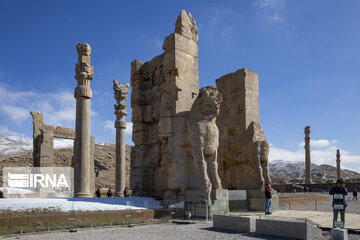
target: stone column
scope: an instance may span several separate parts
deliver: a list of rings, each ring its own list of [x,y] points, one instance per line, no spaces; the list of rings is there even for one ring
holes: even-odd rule
[[[341,169],[340,164],[341,160],[340,159],[340,151],[341,150],[337,149],[336,160],[336,178],[339,179],[341,178],[341,172],[340,174]]]
[[[115,124],[116,132],[116,168],[115,191],[115,196],[120,197],[124,196],[123,192],[125,188],[125,174],[126,176],[125,167],[125,134],[126,124],[125,117],[127,114],[127,108],[125,102],[127,98],[129,89],[129,83],[119,84],[115,78],[113,82],[114,98],[116,99],[116,103],[114,106],[116,118]]]
[[[90,81],[93,79],[94,69],[90,64],[90,57],[91,49],[89,45],[85,43],[79,43],[76,47],[78,55],[78,62],[75,69],[76,73],[75,78],[77,81],[77,87],[75,88],[76,108],[76,130],[75,128],[76,135],[74,145],[74,177],[75,175],[74,184],[74,197],[92,197],[93,194],[90,191],[90,177],[91,175],[90,156],[90,100],[92,97],[92,92],[90,88]]]
[[[306,126],[305,129],[305,165],[305,184],[311,184],[311,167],[310,150],[310,126]]]

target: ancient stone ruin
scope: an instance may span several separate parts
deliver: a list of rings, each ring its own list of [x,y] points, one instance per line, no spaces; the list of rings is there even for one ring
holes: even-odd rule
[[[337,149],[336,160],[336,179],[341,179],[341,166],[340,151],[341,150]]]
[[[158,197],[167,202],[182,202],[185,208],[205,209],[205,204],[210,206],[213,213],[226,213],[228,209],[228,189],[255,190],[249,196],[257,199],[263,205],[263,192],[260,192],[265,183],[270,183],[268,164],[269,145],[259,122],[258,75],[249,69],[242,69],[224,76],[216,80],[217,88],[210,86],[199,89],[198,48],[198,32],[195,20],[190,14],[182,10],[175,24],[175,32],[166,37],[164,41],[162,54],[145,63],[138,60],[131,62],[131,84],[132,88],[131,99],[134,145],[131,154],[130,187],[134,195]],[[93,172],[94,164],[91,149],[95,142],[90,139],[90,100],[92,96],[90,85],[94,71],[90,63],[91,47],[85,43],[79,43],[76,47],[79,56],[76,71],[77,86],[75,90],[76,106],[76,130],[44,125],[42,115],[33,112],[34,122],[34,164],[51,164],[52,137],[62,137],[74,139],[75,197],[91,197],[94,180]],[[116,153],[116,196],[122,196],[125,185],[125,136],[127,108],[125,102],[129,89],[129,84],[120,84],[114,79],[113,86],[115,103]]]
[[[222,93],[224,100],[220,108],[220,115],[217,120],[217,124],[220,134],[219,157],[218,155],[219,167],[219,173],[223,183],[223,187],[229,189],[259,189],[263,188],[265,183],[270,183],[268,163],[269,145],[265,137],[259,118],[259,104],[258,97],[259,91],[258,74],[245,68],[226,75],[216,80],[217,89]]]
[[[53,126],[44,124],[44,118],[42,113],[31,111],[31,114],[33,118],[33,167],[55,167],[53,159],[54,159],[54,138],[58,138],[76,140],[75,131],[74,129],[57,126]],[[90,188],[93,193],[95,183],[94,178],[94,163],[95,141],[95,137],[90,137],[90,157],[89,161],[91,178],[90,179]],[[74,158],[71,165],[74,166]]]
[[[132,88],[131,99],[133,130],[132,138],[135,144],[132,151],[131,162],[131,188],[135,195],[158,196],[176,199],[177,193],[184,192],[189,180],[186,176],[184,163],[187,158],[186,150],[182,147],[184,141],[182,132],[186,131],[186,118],[199,92],[198,56],[197,39],[197,29],[195,20],[183,10],[176,22],[175,32],[166,38],[163,45],[164,53],[154,58],[149,62],[144,63],[138,60],[133,61],[131,65],[131,84]]]
[[[74,191],[75,197],[92,197],[93,193],[90,184],[93,171],[91,171],[93,164],[90,160],[90,151],[91,153],[90,144],[90,100],[92,97],[92,91],[90,87],[90,81],[93,79],[94,69],[90,64],[90,57],[91,49],[89,45],[85,43],[79,43],[76,47],[78,55],[78,62],[75,69],[76,73],[75,78],[77,81],[77,86],[75,89],[74,96],[76,100],[76,135],[74,143],[74,184],[75,182]]]
[[[195,21],[189,12],[181,11],[175,25],[175,32],[166,37],[163,45],[164,53],[145,63],[135,59],[131,64],[131,84],[132,88],[131,99],[133,130],[133,140],[135,144],[132,151],[131,162],[131,187],[135,195],[160,197],[166,200],[183,201],[192,204],[197,204],[208,201],[211,205],[226,208],[223,203],[227,197],[227,191],[221,188],[240,189],[254,189],[258,190],[271,181],[269,175],[268,162],[269,146],[259,121],[258,84],[258,77],[256,73],[246,69],[241,69],[234,73],[223,76],[216,81],[218,89],[211,87],[206,87],[199,90],[198,51],[197,45],[198,33]]]
[[[304,130],[305,136],[305,147],[304,145],[305,151],[305,184],[310,184],[312,183],[311,178],[311,163],[310,146],[310,126],[306,126]]]
[[[125,188],[125,179],[126,175],[125,168],[125,136],[126,124],[125,117],[127,114],[127,107],[125,101],[127,98],[129,90],[129,83],[123,84],[119,84],[116,78],[113,82],[114,98],[116,99],[116,103],[114,106],[116,118],[115,124],[116,132],[116,168],[115,191],[115,196],[124,196],[123,192]]]

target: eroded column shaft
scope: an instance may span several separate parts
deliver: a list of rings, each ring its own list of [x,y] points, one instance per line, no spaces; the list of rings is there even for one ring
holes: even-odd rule
[[[90,81],[92,80],[93,68],[90,64],[90,57],[91,49],[89,45],[85,43],[79,43],[76,47],[79,57],[75,68],[76,72],[77,87],[75,88],[76,108],[76,130],[75,128],[76,135],[74,145],[74,171],[75,175],[74,197],[92,197],[90,184],[91,168],[90,151],[91,153],[90,142],[90,100],[92,96],[92,92],[90,88]]]
[[[116,177],[115,192],[115,196],[123,196],[123,192],[125,188],[125,177],[126,173],[125,166],[125,135],[126,123],[124,117],[123,118],[119,123],[120,126],[116,126]],[[117,122],[114,124],[117,125]]]
[[[126,169],[125,168],[125,136],[126,124],[125,117],[127,114],[127,109],[125,101],[126,101],[129,89],[129,84],[127,83],[123,84],[119,84],[116,79],[113,82],[114,97],[117,103],[114,106],[116,118],[115,124],[116,132],[116,168],[115,191],[115,196],[119,197],[124,196],[125,182]]]
[[[306,126],[305,129],[305,184],[311,184],[311,165],[310,148],[310,126]]]
[[[341,150],[337,149],[336,160],[336,178],[339,179],[341,178],[341,171],[340,173],[341,169],[340,162],[341,162],[340,157],[340,151]]]

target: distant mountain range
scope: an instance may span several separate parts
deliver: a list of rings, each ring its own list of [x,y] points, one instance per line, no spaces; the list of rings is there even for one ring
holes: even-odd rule
[[[282,179],[286,179],[290,182],[297,182],[305,179],[305,162],[295,162],[280,160],[276,160],[269,162],[269,167],[272,178]],[[319,182],[334,181],[336,178],[336,167],[332,166],[326,164],[318,165],[311,163],[311,179],[315,182]],[[343,169],[341,171],[341,175],[344,180],[349,179],[360,178],[360,174],[354,171]]]
[[[32,155],[31,153],[33,145],[32,139],[10,136],[0,135],[0,169],[3,167],[18,166],[31,166],[32,162]],[[115,175],[115,143],[96,143],[95,162],[95,169],[98,169],[100,173],[97,182],[102,186],[108,186],[113,184],[113,179]],[[285,179],[290,182],[297,182],[304,179],[305,167],[305,163],[279,160],[269,162],[271,177],[275,179]],[[73,153],[71,149],[73,145],[73,140],[58,139],[54,139],[55,157],[55,166],[70,166]],[[311,164],[311,170],[312,180],[315,182],[323,182],[335,180],[336,172],[336,168],[332,166],[324,164],[322,165]],[[360,178],[360,174],[354,171],[346,170],[345,169],[340,171],[344,179]],[[127,167],[126,168],[127,174],[129,174],[130,168],[130,151],[131,147],[127,145],[126,150]],[[1,170],[0,175],[3,174]]]
[[[0,135],[0,159],[4,157],[21,154],[28,151],[32,151],[33,147],[33,140],[29,138],[25,138],[14,136],[10,136]],[[54,142],[54,149],[71,148],[73,145],[73,140],[61,139],[55,139]]]

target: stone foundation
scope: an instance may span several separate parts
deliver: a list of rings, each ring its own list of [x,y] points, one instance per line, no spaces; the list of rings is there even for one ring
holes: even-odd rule
[[[215,215],[225,215],[229,213],[229,193],[227,189],[217,189],[211,191],[211,195],[212,203],[208,204],[204,201],[201,200],[201,190],[187,190],[185,193],[185,211],[191,212],[192,216],[201,217],[206,217],[206,207],[208,207],[208,215],[211,219]]]
[[[246,190],[247,200],[247,210],[250,211],[265,211],[265,197],[264,190]],[[279,209],[279,197],[277,193],[273,190],[272,197],[272,201],[270,209],[270,211],[278,211]]]

